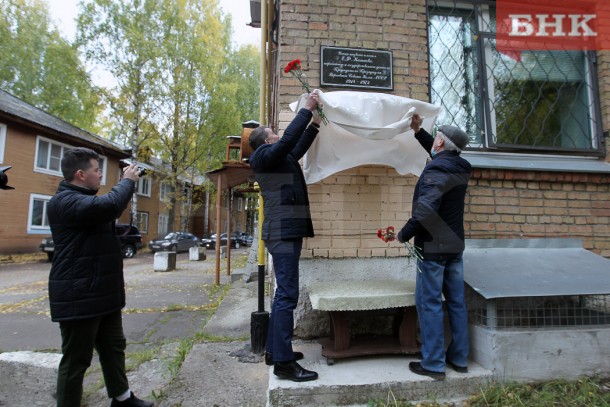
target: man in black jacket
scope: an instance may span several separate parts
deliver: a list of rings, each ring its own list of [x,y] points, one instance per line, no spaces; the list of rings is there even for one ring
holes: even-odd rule
[[[319,129],[320,118],[316,115],[308,127],[318,103],[318,96],[315,92],[307,95],[304,109],[300,109],[296,116],[286,129],[282,138],[266,127],[260,127],[252,131],[248,140],[254,152],[250,158],[250,165],[260,186],[264,204],[264,220],[262,228],[262,237],[273,259],[276,287],[268,329],[265,360],[268,365],[274,364],[274,374],[279,377],[295,381],[306,381],[318,379],[317,373],[302,368],[296,361],[303,358],[303,353],[292,351],[293,322],[293,312],[297,305],[299,294],[299,260],[302,247],[303,237],[314,237],[306,183],[299,161],[314,141]]]
[[[411,217],[397,235],[399,242],[406,242],[415,236],[414,245],[423,258],[417,261],[416,292],[416,305],[420,326],[422,361],[409,363],[409,367],[414,373],[444,380],[446,363],[462,374],[467,372],[467,361],[469,350],[467,313],[464,297],[463,264],[462,255],[464,248],[464,228],[463,223],[464,201],[471,170],[471,165],[459,155],[468,142],[468,135],[459,128],[451,126],[440,126],[435,139],[421,127],[421,117],[414,115],[411,126],[416,138],[425,150],[430,152],[432,159],[425,167],[416,185],[414,192]],[[446,351],[444,345],[443,294],[445,298],[449,318],[452,340]]]
[[[62,358],[58,369],[57,392],[57,407],[81,407],[83,378],[86,370],[90,365],[94,348],[98,353],[108,394],[112,399],[111,406],[150,407],[152,403],[138,399],[130,390],[125,371],[125,356],[126,340],[123,333],[121,309],[125,306],[125,295],[122,258],[120,241],[114,232],[114,220],[119,217],[131,199],[140,172],[134,164],[124,168],[122,180],[106,195],[97,196],[103,174],[99,167],[99,155],[88,148],[75,148],[65,152],[61,162],[61,167],[64,178],[48,205],[48,218],[55,246],[55,252],[49,278],[49,294],[51,317],[54,322],[59,322],[62,339]]]

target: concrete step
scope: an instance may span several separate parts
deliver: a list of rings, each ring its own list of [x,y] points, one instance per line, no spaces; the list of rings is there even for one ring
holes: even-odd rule
[[[419,359],[407,355],[364,357],[336,359],[333,365],[328,365],[326,360],[321,354],[321,346],[316,343],[302,343],[294,345],[294,350],[302,351],[306,357],[300,363],[304,368],[318,372],[319,378],[315,381],[299,383],[280,379],[275,376],[271,366],[269,374],[268,406],[366,406],[371,401],[391,401],[395,398],[415,402],[426,400],[442,402],[463,400],[475,393],[492,380],[492,372],[472,362],[469,365],[469,374],[458,373],[447,367],[445,381],[439,381],[409,372],[408,363]]]

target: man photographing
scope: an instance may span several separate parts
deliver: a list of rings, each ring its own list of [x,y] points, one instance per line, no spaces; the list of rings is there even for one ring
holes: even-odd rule
[[[103,174],[99,166],[99,155],[88,148],[75,148],[65,152],[61,162],[61,168],[64,178],[48,205],[48,218],[55,246],[55,252],[49,278],[49,294],[51,317],[54,322],[59,322],[62,340],[62,358],[58,369],[57,392],[57,407],[80,407],[84,374],[90,365],[94,348],[99,356],[108,395],[112,399],[111,406],[150,407],[154,404],[139,399],[130,391],[125,370],[125,355],[126,341],[123,331],[121,310],[125,305],[125,294],[121,245],[114,231],[114,222],[127,206],[133,194],[140,172],[135,164],[124,167],[122,179],[105,195],[97,196]]]

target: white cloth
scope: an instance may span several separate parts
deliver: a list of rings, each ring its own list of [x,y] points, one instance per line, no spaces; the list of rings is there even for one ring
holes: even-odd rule
[[[413,114],[418,113],[423,119],[422,127],[430,133],[442,108],[425,102],[388,94],[351,91],[319,92],[324,112],[329,121],[328,125],[321,124],[320,133],[304,157],[304,172],[306,183],[311,184],[317,182],[335,173],[361,165],[373,164],[393,166],[400,175],[411,173],[419,176],[425,165],[428,155],[421,147],[413,135],[410,125]],[[304,94],[299,100],[289,105],[293,111],[297,111],[304,103]]]

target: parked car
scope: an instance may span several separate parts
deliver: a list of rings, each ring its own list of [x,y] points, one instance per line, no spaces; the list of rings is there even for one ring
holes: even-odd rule
[[[199,239],[194,234],[183,232],[170,232],[155,239],[154,239],[149,242],[149,248],[153,253],[161,251],[169,251],[182,252],[187,251],[192,247],[199,247],[200,245]]]
[[[209,249],[215,249],[216,245],[217,235],[213,234],[209,238],[205,238],[201,240],[201,245]],[[238,239],[238,236],[232,233],[231,238],[231,247],[236,249],[240,248],[242,244],[240,239]],[[227,235],[228,234],[224,233],[220,235],[220,243],[221,247],[223,246],[227,246]]]
[[[243,246],[251,246],[253,242],[253,238],[252,236],[245,233],[241,233],[238,237],[241,242]]]
[[[115,231],[121,242],[121,247],[123,258],[131,258],[135,256],[138,250],[143,247],[141,234],[136,226],[125,224],[115,224]],[[54,254],[54,243],[52,237],[43,238],[39,246],[40,250],[47,254],[49,261],[52,261]]]

